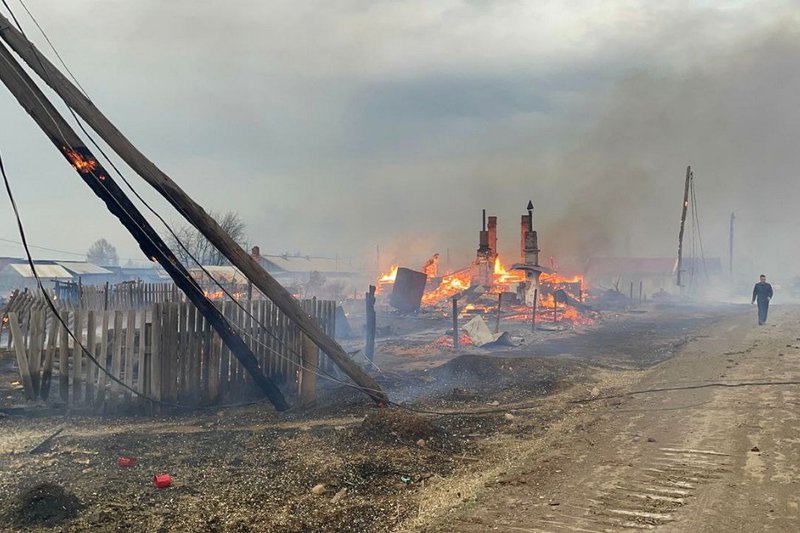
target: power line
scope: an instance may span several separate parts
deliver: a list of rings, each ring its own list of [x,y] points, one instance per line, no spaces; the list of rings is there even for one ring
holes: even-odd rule
[[[86,253],[72,252],[38,245],[28,244],[29,247],[62,254],[77,256],[86,257]],[[18,245],[23,245],[23,242],[5,238],[0,238],[0,242],[3,242]]]
[[[86,258],[87,254],[86,252],[82,253],[74,251],[70,251],[32,244],[28,243],[28,247],[56,253]],[[118,261],[124,261],[147,262],[141,258],[123,257],[118,257]],[[6,238],[0,238],[0,242],[4,242],[21,246],[24,244],[20,241]]]

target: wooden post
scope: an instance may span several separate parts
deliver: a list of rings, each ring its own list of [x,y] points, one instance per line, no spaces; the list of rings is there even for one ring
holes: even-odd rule
[[[56,347],[57,331],[57,318],[54,314],[52,317],[51,325],[47,339],[47,346],[44,364],[43,367],[41,384],[40,389],[40,395],[42,399],[47,400],[49,396],[50,387],[51,383],[54,354]]]
[[[28,363],[28,358],[25,349],[24,338],[18,322],[18,317],[16,313],[8,313],[10,330],[13,337],[13,342],[18,366],[23,384],[23,388],[27,400],[34,400],[34,395],[33,384]]]
[[[161,170],[141,153],[97,108],[78,88],[74,85],[20,32],[4,17],[0,14],[0,36],[67,104],[90,125],[127,164],[152,186],[192,224],[266,296],[272,300],[305,333],[367,394],[379,403],[385,402],[388,398],[374,379],[361,370],[336,341],[324,333],[320,327],[306,315],[298,303],[286,289],[228,235],[212,217]],[[9,85],[16,81],[17,74],[13,74]],[[17,63],[8,55],[13,65]],[[25,74],[23,80],[30,78]],[[30,112],[31,106],[25,106]]]
[[[640,280],[639,285],[639,303],[641,306],[643,299],[643,282],[644,281]]]
[[[632,280],[630,283],[630,292],[629,297],[630,295],[630,299],[633,303],[634,297],[634,283]]]
[[[188,386],[187,390],[189,399],[194,402],[198,401],[200,388],[200,345],[199,341],[200,337],[200,325],[197,320],[196,308],[189,303],[188,316],[189,345],[188,352],[188,376],[187,380]]]
[[[41,356],[44,340],[45,314],[44,310],[31,311],[30,319],[29,342],[27,353],[29,370],[33,387],[33,397],[38,399],[40,391],[40,370]]]
[[[106,311],[102,311],[101,330],[99,348],[95,353],[95,357],[99,363],[106,371],[99,369],[97,391],[96,397],[94,402],[96,407],[101,408],[104,404],[106,397],[106,389],[108,377],[106,373],[108,370],[108,340],[109,321],[110,313]]]
[[[123,320],[123,315],[122,311],[115,311],[113,324],[114,330],[114,335],[112,345],[112,353],[111,374],[119,380],[121,372],[121,354],[123,343],[123,334],[122,330]],[[121,389],[119,384],[115,381],[111,381],[110,388],[112,392],[111,397],[115,404],[118,400]]]
[[[452,311],[453,333],[453,342],[454,350],[458,350],[460,341],[460,331],[458,323],[458,299],[454,297],[452,300]]]
[[[302,334],[302,366],[300,370],[299,383],[299,404],[303,407],[308,407],[314,404],[316,400],[316,372],[318,367],[319,351],[318,347],[306,336]]]
[[[125,345],[124,368],[124,383],[129,387],[133,388],[134,351],[134,347],[136,323],[136,312],[133,310],[128,310],[127,315]],[[130,390],[125,390],[124,395],[126,403],[130,403],[132,399]]]
[[[557,322],[557,292],[552,292],[553,304],[553,322]]]
[[[224,344],[221,348],[220,357],[220,366],[218,372],[220,377],[219,381],[221,394],[227,392],[228,386],[228,379],[230,367],[230,351]],[[229,323],[236,324],[236,320],[234,302],[230,301],[224,301],[220,303],[224,317],[225,316]]]
[[[532,332],[535,332],[536,328],[536,319],[538,299],[538,287],[534,289],[534,294],[532,306]]]
[[[59,392],[61,400],[66,404],[69,399],[69,346],[68,348],[69,338],[67,328],[64,326],[69,324],[69,311],[62,311],[61,316],[64,323],[59,325]]]
[[[692,179],[692,174],[691,167],[687,166],[686,172],[684,196],[683,200],[681,222],[680,224],[677,263],[676,269],[677,277],[676,283],[678,287],[682,287],[682,260],[683,240],[685,224],[689,202],[690,183]]]
[[[149,396],[156,400],[162,400],[162,364],[161,362],[163,349],[162,336],[163,304],[157,303],[153,307],[152,317],[151,338],[151,352],[150,387]],[[158,405],[154,409],[159,410]]]
[[[84,403],[88,406],[93,404],[95,396],[96,377],[99,371],[95,365],[87,360],[87,367]],[[95,311],[89,310],[87,314],[87,327],[86,348],[97,358],[95,337],[96,339]]]
[[[75,406],[79,405],[82,399],[81,393],[82,367],[83,353],[81,347],[83,336],[83,318],[80,309],[75,309],[72,332],[75,338],[73,346],[72,388],[72,405]]]
[[[376,287],[371,284],[365,298],[366,304],[366,334],[365,355],[369,361],[373,361],[374,357],[375,341],[376,328],[375,297]]]
[[[498,293],[498,300],[496,317],[495,332],[495,333],[499,333],[501,316],[502,300],[502,292]]]

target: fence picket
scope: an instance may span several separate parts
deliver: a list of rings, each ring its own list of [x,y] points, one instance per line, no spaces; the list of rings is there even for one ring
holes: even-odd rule
[[[26,399],[30,400],[34,399],[34,391],[30,371],[28,364],[28,358],[25,349],[24,337],[21,330],[16,313],[9,313],[9,326],[14,339],[14,346],[17,363],[20,372]]]
[[[124,360],[124,383],[129,387],[133,388],[134,357],[134,348],[136,324],[136,311],[130,309],[127,314],[127,321]],[[126,390],[124,394],[126,403],[129,403],[132,399],[130,391]]]
[[[87,405],[93,405],[95,397],[96,378],[98,375],[99,369],[87,359],[84,402]],[[96,335],[95,312],[91,310],[87,314],[87,328],[86,347],[97,359],[96,350]]]
[[[74,338],[73,343],[73,356],[72,379],[72,406],[79,406],[81,402],[82,366],[83,354],[81,348],[83,341],[83,318],[81,310],[77,309],[74,314],[73,326],[72,330]]]

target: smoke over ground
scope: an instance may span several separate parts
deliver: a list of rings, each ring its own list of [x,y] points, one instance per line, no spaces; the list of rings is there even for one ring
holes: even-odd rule
[[[494,3],[472,2],[347,2],[309,8],[293,2],[238,2],[223,10],[217,2],[139,2],[125,6],[82,0],[66,5],[49,0],[31,6],[99,106],[145,151],[208,209],[238,211],[249,226],[249,240],[266,252],[294,251],[340,257],[360,267],[375,268],[379,243],[383,268],[394,260],[415,266],[437,251],[456,268],[475,255],[481,207],[500,217],[500,244],[504,257],[517,258],[518,223],[528,198],[534,201],[542,251],[564,265],[580,265],[590,255],[674,255],[685,165],[694,167],[706,255],[726,256],[729,212],[737,211],[737,267],[749,276],[759,270],[783,279],[796,273],[800,252],[792,246],[800,189],[794,186],[797,160],[800,39],[794,2],[580,2]],[[108,237],[125,256],[137,256],[135,245],[86,192],[8,94],[0,98],[4,122],[0,138],[16,178],[32,241],[82,251],[96,238]],[[71,220],[58,228],[44,221],[55,213]],[[42,197],[41,190],[64,190],[56,197]],[[96,27],[114,29],[97,35]]]

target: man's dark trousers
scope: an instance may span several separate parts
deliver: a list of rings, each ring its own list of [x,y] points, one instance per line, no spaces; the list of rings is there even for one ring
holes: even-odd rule
[[[760,324],[766,323],[767,319],[769,304],[769,300],[765,299],[759,299],[757,303],[758,305],[758,320]]]

